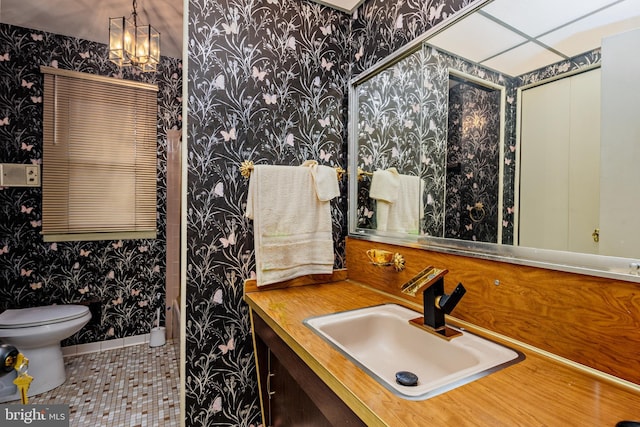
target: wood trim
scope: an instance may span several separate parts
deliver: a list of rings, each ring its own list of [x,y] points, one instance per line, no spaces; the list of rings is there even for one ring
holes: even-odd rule
[[[568,425],[574,426],[583,425],[613,426],[620,420],[637,418],[640,405],[640,392],[589,374],[572,366],[510,342],[506,345],[524,353],[527,357],[520,362],[465,385],[423,401],[412,401],[399,398],[376,381],[303,324],[305,318],[391,302],[411,306],[415,305],[354,281],[349,280],[329,285],[313,285],[274,290],[270,292],[253,292],[246,296],[247,303],[265,322],[339,398],[369,426],[397,426],[430,425],[436,426],[471,425],[486,426],[543,425],[547,426]]]
[[[266,361],[266,354],[268,350],[267,346],[262,339],[257,336],[256,329],[254,322],[254,311],[250,309],[249,314],[250,320],[253,333],[251,334],[252,338],[254,353],[254,360],[256,365],[256,369],[258,384],[258,394],[261,412],[262,426],[268,426],[266,416],[267,412],[265,405],[264,398],[267,394],[266,382],[262,380],[264,377],[263,372],[268,369]]]
[[[303,286],[307,285],[329,283],[346,280],[347,278],[347,269],[340,269],[338,270],[334,270],[332,274],[322,275],[319,274],[303,276],[289,280],[268,285],[261,286],[257,286],[257,281],[254,279],[246,279],[244,283],[244,294],[259,291],[264,291],[276,289],[281,289],[290,287]]]
[[[449,292],[461,281],[468,291],[451,315],[457,318],[636,384],[640,384],[640,372],[637,368],[637,360],[640,349],[640,286],[635,283],[491,261],[412,248],[348,238],[346,244],[349,278],[414,303],[422,305],[421,295],[410,297],[400,292],[401,286],[427,265],[450,270],[445,277],[445,291]],[[406,261],[406,269],[400,273],[371,265],[365,252],[372,248],[402,253]]]

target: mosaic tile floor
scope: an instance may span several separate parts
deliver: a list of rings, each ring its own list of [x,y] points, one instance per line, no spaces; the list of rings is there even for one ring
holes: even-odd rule
[[[177,361],[179,349],[179,344],[168,341],[164,346],[152,348],[145,344],[64,358],[67,371],[67,381],[61,386],[53,390],[29,399],[29,403],[38,404],[62,403],[70,405],[70,427],[92,426],[166,427],[179,425],[179,370]]]

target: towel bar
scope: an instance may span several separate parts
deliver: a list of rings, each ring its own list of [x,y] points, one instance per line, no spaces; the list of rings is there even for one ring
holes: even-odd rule
[[[247,179],[250,177],[251,173],[254,168],[254,164],[252,161],[246,160],[242,162],[241,161],[240,171],[241,175],[245,178]],[[341,180],[346,171],[342,168],[338,167],[333,168],[336,170],[338,180]]]
[[[358,168],[357,177],[358,175],[358,181],[363,181],[361,180],[365,177],[364,176],[372,177],[374,173],[365,171],[361,168]]]

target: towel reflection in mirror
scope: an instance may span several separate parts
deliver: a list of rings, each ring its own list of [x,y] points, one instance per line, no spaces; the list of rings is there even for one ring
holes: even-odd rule
[[[414,234],[420,234],[420,226],[423,216],[422,195],[424,191],[424,181],[417,176],[400,174],[395,167],[384,170],[376,170],[373,174],[369,191],[369,197],[376,200],[377,230],[399,232]]]

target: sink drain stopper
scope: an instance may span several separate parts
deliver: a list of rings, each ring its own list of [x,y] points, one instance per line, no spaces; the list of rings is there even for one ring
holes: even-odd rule
[[[412,372],[406,371],[400,371],[395,374],[397,384],[405,386],[416,386],[418,383],[418,376]]]

